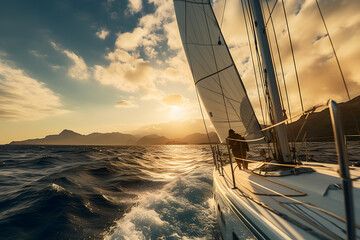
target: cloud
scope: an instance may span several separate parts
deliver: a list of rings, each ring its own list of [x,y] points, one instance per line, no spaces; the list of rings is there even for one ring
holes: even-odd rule
[[[103,40],[106,39],[106,38],[109,34],[110,32],[104,28],[100,29],[97,33],[96,31],[96,34],[99,38]]]
[[[66,55],[73,63],[69,68],[68,71],[68,76],[69,76],[74,79],[79,80],[85,80],[89,79],[90,75],[88,68],[84,60],[73,52],[72,51],[60,48],[57,44],[51,41],[50,43],[54,49]]]
[[[168,0],[148,0],[154,7],[154,11],[139,18],[138,22],[135,28],[127,32],[118,33],[114,50],[105,56],[110,62],[108,65],[98,65],[94,67],[95,79],[103,84],[114,86],[122,91],[130,93],[140,92],[147,98],[157,98],[161,103],[166,94],[158,89],[171,82],[178,82],[188,85],[189,89],[193,89],[193,81],[185,54],[182,46],[173,8],[173,2]],[[286,1],[286,6],[304,104],[306,109],[331,97],[338,101],[346,100],[346,95],[338,69],[325,31],[314,1],[301,0],[300,4],[295,0]],[[360,91],[360,75],[354,63],[360,56],[360,16],[356,11],[360,6],[360,2],[355,0],[340,0],[321,5],[325,19],[336,48],[352,98]],[[241,13],[241,1],[231,1],[227,3],[222,29],[225,37],[249,96],[258,116],[261,116],[260,106],[246,31],[243,17]],[[275,27],[280,48],[284,72],[292,113],[300,112],[300,102],[286,27],[284,20],[281,4],[277,4],[273,14]],[[282,77],[271,23],[269,22],[268,31],[272,45],[276,67],[285,104],[287,106]],[[214,1],[214,10],[218,18],[222,17],[224,0]],[[267,9],[264,4],[265,19],[267,17]],[[254,41],[251,40],[252,49],[255,50]],[[261,102],[264,108],[264,97]],[[255,54],[255,66],[257,66]]]
[[[161,101],[166,104],[170,106],[178,106],[183,105],[184,101],[182,95],[178,94],[172,94],[165,96]]]
[[[89,78],[90,74],[89,74],[87,66],[82,58],[78,56],[73,52],[66,50],[63,51],[63,52],[68,58],[72,60],[74,64],[69,68],[68,73],[69,76],[74,79],[81,80],[85,80]]]
[[[125,51],[118,48],[116,51],[108,54],[107,57],[111,62],[109,66],[105,67],[98,65],[94,65],[94,78],[104,85],[111,85],[125,92],[134,92],[140,90],[147,92],[155,88],[153,81],[154,75],[154,71],[151,66],[150,62],[136,57],[136,55],[132,55]]]
[[[61,66],[57,65],[51,65],[51,67],[53,70],[57,70],[63,68]]]
[[[114,20],[118,19],[118,13],[116,12],[111,12],[110,14],[110,18]]]
[[[48,56],[44,54],[40,54],[37,50],[29,50],[29,53],[38,58],[44,58]]]
[[[128,5],[129,11],[133,14],[138,12],[141,11],[142,7],[142,0],[128,0]]]
[[[155,43],[154,35],[148,35],[149,31],[146,29],[140,27],[136,27],[132,32],[128,32],[120,34],[119,33],[115,44],[117,48],[123,49],[129,51],[133,51],[137,48],[141,46],[146,46],[146,45],[151,43]]]
[[[135,93],[133,92],[141,91],[145,98],[152,98],[161,99],[163,96],[157,85],[165,85],[169,82],[178,82],[186,84],[192,83],[190,71],[185,56],[183,52],[180,38],[175,19],[175,15],[172,1],[166,0],[150,0],[149,3],[154,4],[155,9],[153,13],[150,13],[139,18],[137,26],[130,31],[119,33],[118,32],[114,50],[104,57],[111,61],[108,66],[100,65],[94,65],[94,73],[95,79],[103,84],[115,86],[121,91]]]
[[[13,121],[30,120],[36,120],[69,112],[61,108],[61,103],[58,95],[48,88],[47,88],[45,84],[30,77],[21,69],[20,69],[13,63],[4,59],[4,56],[0,56],[0,119]]]
[[[182,44],[178,28],[177,23],[175,20],[164,24],[165,38],[166,36],[168,48],[169,47],[172,50],[182,51]]]
[[[133,103],[133,102],[125,100],[120,100],[122,101],[117,102],[115,106],[115,107],[120,108],[137,108],[138,106],[138,105]]]
[[[302,95],[305,109],[332,98],[338,101],[346,101],[347,97],[331,46],[319,13],[315,1],[301,1],[300,5],[298,1],[292,0],[285,2],[296,62]],[[358,12],[360,2],[355,0],[342,0],[336,1],[319,2],[323,14],[341,64],[350,93],[352,98],[360,94],[360,73],[357,69],[356,63],[360,56],[360,16]],[[227,3],[222,29],[249,96],[258,113],[260,109],[251,59],[246,60],[250,55],[248,40],[242,12],[238,15],[238,10],[241,6],[241,1],[231,1]],[[292,113],[301,111],[300,101],[286,26],[283,13],[282,5],[278,3],[272,15],[281,56],[290,103]],[[271,43],[283,97],[287,107],[282,76],[271,22],[269,22],[267,30]],[[217,1],[214,6],[218,18],[222,16],[223,6],[224,1]],[[268,18],[268,9],[264,3],[265,20]],[[250,35],[251,43],[255,59],[254,45],[252,35]],[[271,9],[273,2],[269,4]]]

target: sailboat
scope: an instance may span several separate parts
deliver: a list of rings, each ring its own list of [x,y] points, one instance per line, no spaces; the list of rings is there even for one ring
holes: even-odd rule
[[[225,40],[209,0],[174,0],[177,21],[183,45],[198,94],[214,127],[223,144],[219,146],[210,146],[214,157],[213,187],[217,219],[223,239],[360,239],[360,205],[356,204],[360,198],[359,167],[349,166],[337,102],[328,101],[332,123],[339,164],[308,162],[304,163],[300,161],[293,143],[289,141],[286,124],[289,120],[284,111],[279,92],[260,0],[251,0],[247,1],[251,23],[254,28],[254,39],[260,50],[260,62],[266,105],[271,123],[265,126],[259,122],[248,96],[241,78]],[[260,159],[242,159],[232,156],[228,141],[257,142],[264,143],[267,147],[259,150]],[[228,139],[228,133],[230,129],[244,136],[244,139]],[[238,160],[248,162],[249,169],[240,169],[235,165]],[[318,105],[300,113],[306,116],[314,111]],[[228,154],[222,153],[219,149],[223,147]]]

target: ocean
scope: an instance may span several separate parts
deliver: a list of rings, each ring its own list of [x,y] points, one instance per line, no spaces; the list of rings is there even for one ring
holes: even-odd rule
[[[5,145],[0,147],[0,239],[173,239],[221,239],[214,212],[214,203],[212,193],[212,178],[213,162],[210,147],[206,145],[190,146],[186,145],[164,146],[23,146]],[[314,143],[309,146],[314,160],[322,162],[337,162],[333,143]],[[360,159],[360,147],[358,142],[350,142],[349,147],[349,156],[351,161],[359,163]],[[254,150],[248,157],[256,157]],[[250,149],[257,149],[253,144]],[[301,158],[305,156],[303,151]]]

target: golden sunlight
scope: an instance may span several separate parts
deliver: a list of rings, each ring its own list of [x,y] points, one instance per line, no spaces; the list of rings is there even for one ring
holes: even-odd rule
[[[182,118],[184,114],[183,108],[180,106],[179,106],[174,105],[170,107],[170,116],[171,120],[178,120]]]

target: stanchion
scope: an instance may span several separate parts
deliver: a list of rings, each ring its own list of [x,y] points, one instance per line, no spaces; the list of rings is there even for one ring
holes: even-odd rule
[[[350,177],[349,168],[349,164],[346,147],[345,147],[343,130],[342,128],[339,110],[336,102],[330,99],[329,103],[329,107],[334,135],[336,148],[337,152],[340,171],[339,171],[342,182],[343,188],[343,194],[345,207],[345,211],[347,230],[347,239],[351,240],[355,240],[356,236],[355,231],[355,222],[354,209],[352,187],[352,181]]]
[[[235,180],[234,169],[233,167],[231,154],[229,145],[229,141],[230,140],[226,139],[226,142],[229,155],[229,159],[232,175],[233,185],[233,189],[234,189],[238,188],[236,186]]]

